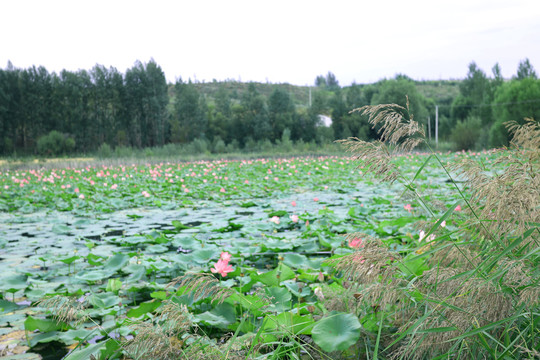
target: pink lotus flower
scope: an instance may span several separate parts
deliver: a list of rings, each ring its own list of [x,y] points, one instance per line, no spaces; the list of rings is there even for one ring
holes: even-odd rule
[[[292,201],[291,204],[294,208],[296,205],[297,205],[295,201]]]
[[[226,192],[225,188],[222,187],[220,190],[220,192],[225,193]]]
[[[85,195],[84,194],[80,194],[79,197],[80,199],[84,199],[85,197]]]
[[[231,272],[234,270],[231,265],[228,264],[228,261],[225,261],[221,259],[220,259],[214,264],[214,268],[211,268],[211,272],[214,273],[218,273],[223,277],[227,276],[227,273]]]
[[[220,256],[220,259],[226,262],[229,262],[231,258],[231,255],[227,252],[222,252]]]
[[[364,247],[363,242],[364,241],[360,238],[354,238],[350,240],[349,239],[348,245],[349,247],[357,249],[361,247]]]
[[[425,233],[422,229],[419,234],[419,241],[422,242],[422,241],[425,237]],[[431,242],[432,241],[436,238],[435,234],[431,234],[427,239],[427,242]]]
[[[299,219],[298,215],[291,215],[290,218],[293,223],[297,223]]]
[[[111,187],[112,190],[118,189],[117,188],[118,185],[117,184],[113,184]]]
[[[319,200],[316,196],[313,200],[313,201],[318,202]]]
[[[270,220],[270,221],[275,223],[277,225],[281,224],[280,223],[280,218],[277,216],[273,216]]]
[[[409,212],[411,212],[413,208],[412,208],[411,204],[408,204],[404,206],[404,209],[408,211]]]
[[[75,193],[79,193],[79,189],[77,188],[75,188],[74,191]]]
[[[455,209],[453,210],[457,212],[462,211],[462,209],[460,205],[457,205]]]

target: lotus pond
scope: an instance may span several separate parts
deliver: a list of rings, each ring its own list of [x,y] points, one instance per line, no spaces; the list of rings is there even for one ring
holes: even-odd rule
[[[101,165],[72,168],[13,170],[0,170],[0,356],[15,359],[147,358],[143,352],[152,350],[134,347],[130,342],[145,323],[163,324],[163,309],[172,304],[183,310],[190,328],[166,337],[171,347],[185,349],[194,344],[221,351],[221,358],[279,358],[299,354],[297,358],[312,358],[309,352],[290,350],[300,343],[315,347],[323,355],[338,351],[345,354],[352,347],[368,348],[375,346],[361,334],[380,332],[380,313],[375,306],[344,310],[336,309],[329,300],[329,292],[339,293],[347,287],[347,280],[324,260],[363,250],[362,239],[343,236],[360,232],[381,239],[390,251],[405,255],[419,246],[419,229],[414,225],[420,220],[435,221],[458,201],[454,188],[434,161],[426,162],[427,154],[402,155],[397,161],[401,171],[430,202],[441,204],[439,213],[429,216],[415,200],[404,193],[402,184],[381,183],[363,174],[363,167],[345,157],[291,158],[111,166]],[[42,301],[59,295],[76,305],[79,319],[56,317],[51,308],[59,309],[58,303],[45,305]],[[212,277],[215,287],[201,290],[184,282],[170,282],[187,274]],[[495,156],[490,153],[438,154],[443,161],[472,156],[488,163]],[[460,214],[456,213],[446,220],[448,231],[459,224]]]

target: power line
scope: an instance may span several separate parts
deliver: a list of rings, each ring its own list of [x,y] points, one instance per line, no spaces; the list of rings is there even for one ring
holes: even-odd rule
[[[488,104],[483,104],[463,105],[437,105],[440,107],[449,107],[463,108],[484,107],[493,107],[498,106],[513,105],[531,103],[535,103],[540,102],[540,99],[532,99],[530,100],[521,101],[515,102],[496,103]]]

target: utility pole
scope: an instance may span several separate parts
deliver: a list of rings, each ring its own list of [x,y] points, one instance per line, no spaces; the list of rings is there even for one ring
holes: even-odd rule
[[[431,143],[431,129],[430,120],[430,116],[428,116],[428,138]]]
[[[435,136],[436,148],[438,148],[438,105],[436,105],[435,123]]]

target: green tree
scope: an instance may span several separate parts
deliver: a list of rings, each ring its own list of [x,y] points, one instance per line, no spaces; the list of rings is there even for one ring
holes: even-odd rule
[[[459,121],[452,131],[451,138],[455,144],[458,150],[466,150],[473,149],[477,146],[478,140],[481,136],[482,128],[481,124],[482,122],[480,118],[472,116],[463,121]]]
[[[493,98],[493,90],[490,81],[484,72],[473,62],[469,65],[469,70],[466,78],[460,83],[460,95],[454,101],[452,105],[452,115],[454,122],[458,120],[463,120],[471,115],[482,119],[482,126],[489,126],[493,121],[493,115],[491,105]]]
[[[272,140],[276,140],[281,137],[285,129],[290,129],[293,125],[293,120],[295,109],[294,104],[288,92],[280,88],[275,88],[271,94],[268,101],[268,108],[270,124],[272,131]]]
[[[0,70],[0,152],[5,154],[12,153],[17,149],[17,133],[19,118],[20,104],[21,96],[19,86],[18,87],[19,70],[14,68],[10,62],[9,62],[6,70]]]
[[[322,75],[318,75],[315,80],[315,86],[318,87],[325,87],[326,85],[326,80],[324,76]]]
[[[348,126],[345,122],[345,116],[347,115],[348,111],[342,92],[339,89],[334,92],[333,96],[329,99],[328,105],[331,111],[332,125],[336,138],[339,139],[350,137],[352,134]]]
[[[200,105],[199,99],[200,95],[197,89],[191,82],[185,83],[180,79],[175,83],[174,90],[175,98],[173,115],[171,121],[171,138],[173,142],[188,143],[195,139],[200,137],[205,133],[206,129],[203,119],[203,114]]]
[[[499,105],[495,113],[496,121],[490,129],[490,146],[496,147],[504,145],[508,145],[509,135],[504,125],[505,122],[512,120],[522,124],[526,117],[540,120],[540,80],[530,77],[526,77],[520,80],[515,79],[503,84],[497,91],[495,95],[495,103]]]
[[[413,81],[407,78],[399,77],[397,79],[389,80],[384,80],[381,82],[377,93],[372,96],[371,105],[384,104],[397,104],[406,108],[408,100],[409,104],[410,113],[413,114],[416,120],[427,118],[428,113],[426,107],[427,100],[423,95],[419,93]]]
[[[492,68],[493,79],[492,82],[492,86],[496,89],[501,85],[503,84],[504,80],[503,76],[502,75],[502,71],[500,66],[499,63],[496,63]]]
[[[340,88],[338,81],[333,73],[329,71],[326,76],[326,85],[329,90],[334,91]]]
[[[147,83],[145,102],[145,115],[147,120],[149,135],[146,146],[163,146],[165,142],[166,125],[168,122],[168,117],[167,106],[169,101],[168,92],[168,88],[164,72],[158,64],[152,59],[145,67]]]
[[[518,80],[529,78],[537,79],[537,75],[533,67],[528,58],[519,62],[516,77]]]
[[[248,132],[252,136],[255,141],[262,140],[272,137],[272,128],[270,124],[270,120],[268,114],[268,110],[265,99],[257,90],[254,83],[250,83],[248,86],[248,90],[243,97],[241,103],[245,111],[244,117],[244,121],[247,126]]]

